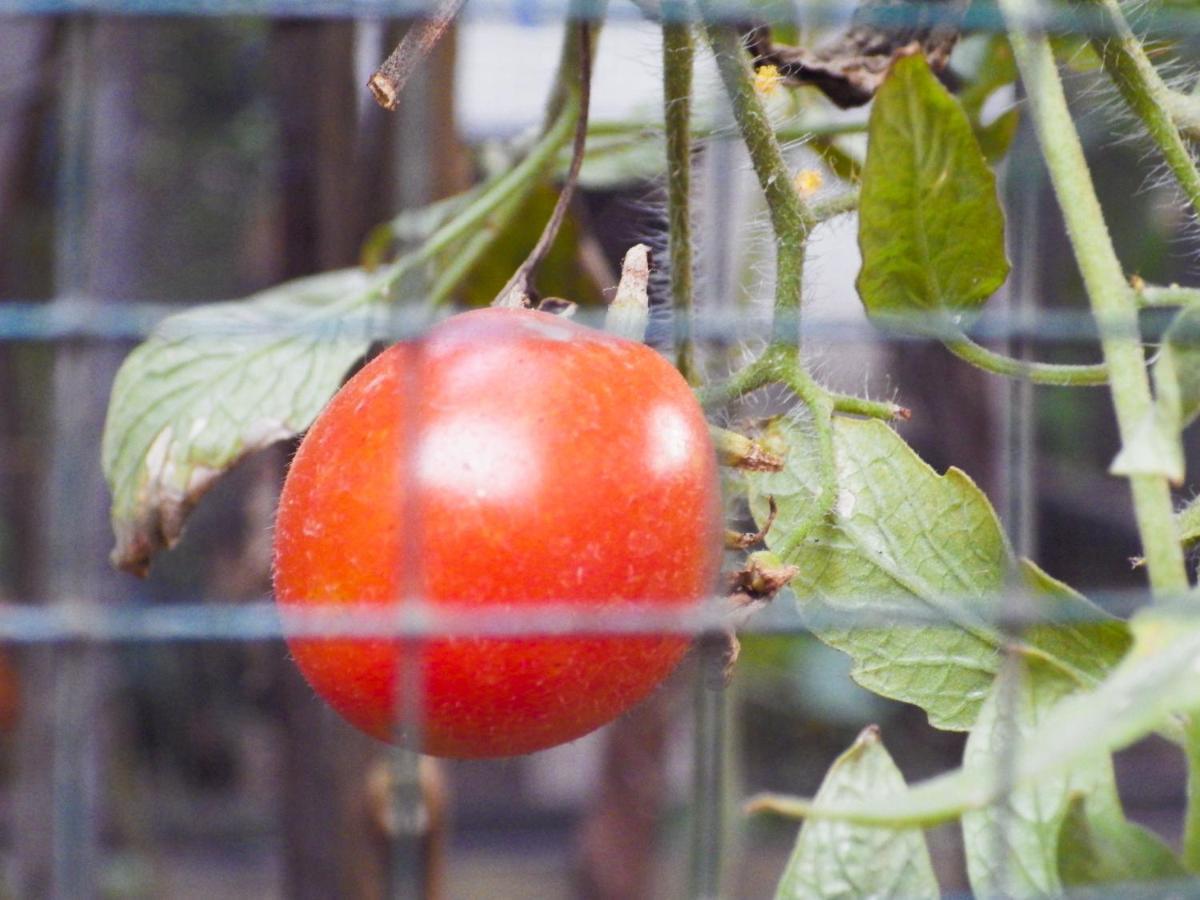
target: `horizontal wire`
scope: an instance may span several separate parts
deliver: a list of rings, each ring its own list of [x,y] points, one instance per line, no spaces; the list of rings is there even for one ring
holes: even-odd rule
[[[64,15],[77,14],[227,16],[326,18],[407,18],[435,14],[438,0],[0,0],[0,15]],[[803,22],[807,27],[836,26],[851,19],[881,28],[908,29],[946,23],[974,31],[1004,32],[1009,25],[995,3],[976,1],[964,12],[937,0],[858,9],[857,0],[816,4],[798,10],[788,3],[764,3],[759,0],[715,0],[705,6],[705,15],[740,22],[752,21]],[[634,3],[614,4],[610,10],[604,0],[469,0],[463,13],[467,18],[493,20],[533,26],[563,19],[568,14],[594,18],[602,15],[608,20],[634,20],[646,18]],[[1061,1],[1044,3],[1017,23],[1028,30],[1104,36],[1114,34],[1113,25],[1104,12]],[[1200,33],[1200,16],[1183,9],[1147,8],[1137,11],[1136,26],[1146,34],[1181,37]],[[696,14],[691,4],[662,4],[667,17],[693,19]]]
[[[478,605],[411,602],[392,605],[346,604],[282,609],[272,601],[187,603],[146,605],[72,601],[43,604],[0,604],[0,644],[264,641],[287,637],[436,639],[478,637],[511,638],[669,634],[697,635],[725,630],[745,613],[730,613],[727,599],[719,598],[711,602],[680,607],[639,603],[606,608],[601,602],[583,609],[577,604],[527,602],[482,608]],[[933,610],[898,609],[884,596],[839,598],[862,607],[851,611],[801,609],[786,594],[754,615],[737,630],[750,634],[797,634],[835,628],[962,628],[961,622]],[[971,624],[1018,630],[1034,626],[1075,626],[1110,620],[1112,614],[1128,615],[1151,601],[1146,591],[1110,592],[1093,598],[1100,604],[1093,608],[1079,603],[1071,614],[1048,616],[1038,609],[1038,598],[1016,593],[993,598],[970,597],[970,608],[956,607]],[[1157,605],[1185,617],[1200,615],[1200,607],[1183,597]],[[992,619],[976,613],[990,602],[1003,616]]]
[[[154,335],[167,318],[196,309],[193,304],[111,301],[95,299],[62,299],[51,302],[0,301],[0,342],[52,342],[83,339],[136,340]],[[395,306],[372,313],[359,312],[337,316],[308,315],[303,321],[288,320],[279,312],[272,318],[229,317],[218,324],[209,320],[171,319],[168,336],[173,339],[200,337],[238,337],[323,336],[332,339],[402,340],[420,337],[437,321],[456,311],[450,309],[434,317],[413,307]],[[1106,322],[1083,310],[1042,310],[1025,314],[1004,313],[983,318],[969,325],[968,334],[978,340],[1025,339],[1051,343],[1095,342],[1102,337],[1138,337],[1138,332],[1124,323]],[[804,336],[823,340],[852,342],[951,339],[961,335],[958,325],[937,314],[889,315],[888,328],[878,327],[863,319],[804,317]],[[771,334],[772,318],[768,311],[716,310],[698,313],[689,335],[695,339],[722,342]],[[604,309],[579,309],[572,320],[596,327],[604,326]],[[669,319],[655,317],[655,326],[672,327]],[[1161,308],[1148,311],[1153,315],[1165,314]]]

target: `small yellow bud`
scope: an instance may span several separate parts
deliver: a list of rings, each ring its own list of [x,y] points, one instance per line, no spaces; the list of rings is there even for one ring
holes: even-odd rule
[[[820,170],[814,169],[805,169],[798,172],[795,176],[793,180],[794,187],[801,196],[807,197],[817,192],[823,186],[823,176]]]
[[[756,69],[754,83],[756,92],[764,96],[770,96],[775,93],[782,81],[782,77],[779,72],[778,67],[774,65],[764,65]]]

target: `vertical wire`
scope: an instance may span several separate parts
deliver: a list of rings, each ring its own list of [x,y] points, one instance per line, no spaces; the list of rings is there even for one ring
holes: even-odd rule
[[[1038,241],[1040,176],[1034,141],[1027,126],[1022,128],[1010,158],[1005,186],[1014,239],[1014,272],[1005,312],[1008,319],[1007,354],[1020,359],[1031,359],[1030,342],[1021,336],[1020,325],[1036,315],[1040,278]],[[1035,408],[1032,382],[1022,379],[1010,379],[1005,386],[1002,438],[1003,517],[1016,555],[1033,557],[1036,551],[1035,434]],[[1000,897],[1009,895],[1013,843],[1009,837],[1015,817],[1013,799],[1007,791],[1014,781],[1021,740],[1019,714],[1024,666],[1006,649],[997,677],[999,750],[996,759],[996,782],[1006,790],[995,806],[994,839],[995,880],[992,887]],[[1021,636],[1011,625],[1027,607],[1027,593],[1014,572],[1001,609],[1003,634],[1016,640]],[[1016,84],[1017,102],[1025,100],[1023,86]]]
[[[97,770],[98,698],[95,649],[83,644],[67,644],[55,653],[53,703],[52,782],[52,896],[67,898],[93,895],[96,885],[99,774]],[[86,283],[85,228],[89,175],[86,157],[88,131],[86,78],[90,20],[80,14],[67,19],[63,89],[58,120],[59,154],[55,204],[55,304],[69,304],[83,295]],[[57,425],[49,482],[50,518],[66,516],[83,487],[74,473],[78,459],[95,448],[81,445],[82,434],[66,433]],[[83,569],[91,560],[79,559],[79,548],[71,546],[70,528],[55,529],[47,550],[53,602],[82,603],[90,582]],[[57,384],[76,383],[81,373],[70,371],[89,364],[90,357],[68,348],[58,350],[55,361],[55,380]],[[56,421],[63,421],[62,405],[79,401],[56,394]]]
[[[697,642],[697,662],[693,694],[693,760],[688,867],[688,896],[694,900],[713,900],[721,896],[726,832],[727,735],[728,705],[727,691],[711,683],[712,673],[721,671],[724,665],[724,645],[718,638],[701,635]],[[719,314],[730,312],[733,305],[734,240],[733,217],[737,206],[735,188],[740,179],[732,176],[742,171],[735,142],[727,131],[732,122],[729,109],[722,104],[719,111],[721,129],[706,147],[701,170],[702,252],[697,253],[697,262],[702,269],[696,294],[696,322],[701,322],[707,309]],[[701,362],[714,356],[698,344]],[[701,334],[712,334],[710,330],[699,328]]]
[[[421,786],[420,754],[409,747],[420,746],[423,729],[423,677],[419,644],[405,641],[399,648],[395,680],[396,702],[393,726],[393,743],[387,752],[392,835],[386,867],[387,895],[398,900],[421,900],[426,896],[427,870],[424,837],[430,821]],[[408,476],[417,428],[414,414],[420,395],[418,351],[408,358],[401,385],[399,420],[404,433],[404,455],[396,462],[405,481],[402,490],[401,568],[396,605],[398,618],[421,614],[421,572],[413,566],[420,561],[420,515]],[[425,204],[430,198],[428,138],[428,81],[422,68],[414,74],[395,113],[384,113],[387,125],[408,136],[397,142],[405,153],[395,164],[399,208]],[[379,125],[380,110],[364,86],[382,55],[390,19],[358,19],[355,24],[354,86],[359,95],[356,122],[358,156],[369,139],[368,130]]]
[[[391,789],[390,800],[395,828],[390,856],[390,896],[396,900],[423,900],[427,876],[424,835],[430,823],[420,779],[420,755],[415,748],[421,746],[424,730],[424,643],[415,639],[402,642],[396,673],[396,701],[394,739],[388,758]],[[402,546],[397,617],[420,616],[425,604],[420,505],[411,474],[419,429],[421,345],[417,342],[407,357],[402,388],[400,420],[405,433],[403,455],[396,463],[402,467]],[[418,85],[410,83],[409,90]]]
[[[1008,380],[1004,437],[1006,500],[1005,519],[1008,523],[1011,540],[1018,555],[1031,557],[1036,551],[1037,535],[1035,477],[1036,442],[1035,438],[1036,412],[1032,382],[1022,379]],[[1013,335],[1022,333],[1021,325],[1035,318],[1037,311],[1037,294],[1040,289],[1040,261],[1038,251],[1040,172],[1037,166],[1026,162],[1029,154],[1025,153],[1014,160],[1016,179],[1010,182],[1010,194],[1015,223],[1014,288],[1010,293],[1008,312],[1010,319],[1009,355],[1022,359],[1032,359],[1030,341]]]
[[[698,662],[694,688],[694,756],[692,786],[692,828],[689,852],[689,897],[695,900],[714,900],[722,896],[723,859],[725,851],[725,806],[727,718],[727,692],[722,684],[712,684],[714,674],[720,675],[725,662],[723,635],[705,635],[700,638],[697,649]]]
[[[424,731],[424,644],[416,640],[403,645],[396,674],[397,701],[394,744],[389,753],[392,813],[395,829],[391,851],[390,896],[396,900],[420,900],[426,895],[427,867],[425,834],[430,822],[421,786],[419,753]],[[417,341],[408,357],[403,384],[401,420],[405,431],[404,458],[397,460],[404,478],[402,519],[403,565],[396,613],[402,617],[420,617],[425,606],[420,504],[411,475],[411,464],[419,434],[419,408],[421,393],[421,345]],[[400,177],[394,204],[401,209],[421,206],[431,200],[433,190],[432,169],[432,85],[428,66],[421,66],[410,78],[395,114],[400,118],[395,129],[405,137],[395,143],[400,156],[394,168]]]
[[[64,77],[58,121],[59,137],[59,153],[55,203],[55,243],[54,286],[57,299],[76,299],[84,293],[86,274],[84,247],[84,232],[86,213],[87,168],[86,164],[87,100],[86,74],[89,21],[83,14],[69,17],[66,25]]]

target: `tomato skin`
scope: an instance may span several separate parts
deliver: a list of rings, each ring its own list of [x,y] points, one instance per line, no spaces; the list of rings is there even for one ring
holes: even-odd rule
[[[685,610],[712,593],[720,566],[721,522],[716,463],[705,420],[686,382],[649,347],[529,310],[487,309],[461,314],[438,324],[420,343],[395,345],[363,367],[333,398],[302,441],[283,488],[276,527],[275,592],[286,622],[288,610],[327,604],[387,604],[418,591],[428,605],[453,604],[518,614],[522,606],[551,603],[603,610],[632,602]],[[420,653],[421,751],[455,758],[515,755],[556,745],[592,731],[641,699],[675,667],[690,643],[683,635],[526,637],[447,637],[416,644],[384,639],[289,639],[292,652],[308,681],[345,719],[379,739],[393,739],[398,664],[405,653]]]

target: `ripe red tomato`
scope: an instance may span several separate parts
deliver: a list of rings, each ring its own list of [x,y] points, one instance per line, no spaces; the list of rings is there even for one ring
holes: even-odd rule
[[[327,604],[390,604],[415,587],[429,604],[461,604],[520,615],[522,605],[558,603],[589,609],[611,609],[631,602],[686,609],[713,591],[720,560],[720,510],[715,458],[703,415],[685,381],[651,349],[541,312],[490,308],[453,317],[433,328],[422,342],[395,345],[369,363],[340,390],[310,429],[292,463],[281,497],[275,543],[275,591],[283,611]],[[395,684],[402,653],[420,652],[421,750],[438,756],[479,757],[521,754],[556,745],[594,730],[639,700],[673,669],[688,647],[686,636],[661,635],[558,637],[444,637],[417,645],[386,638],[291,638],[291,651],[313,688],[350,722],[380,739],[391,740],[399,702]]]

